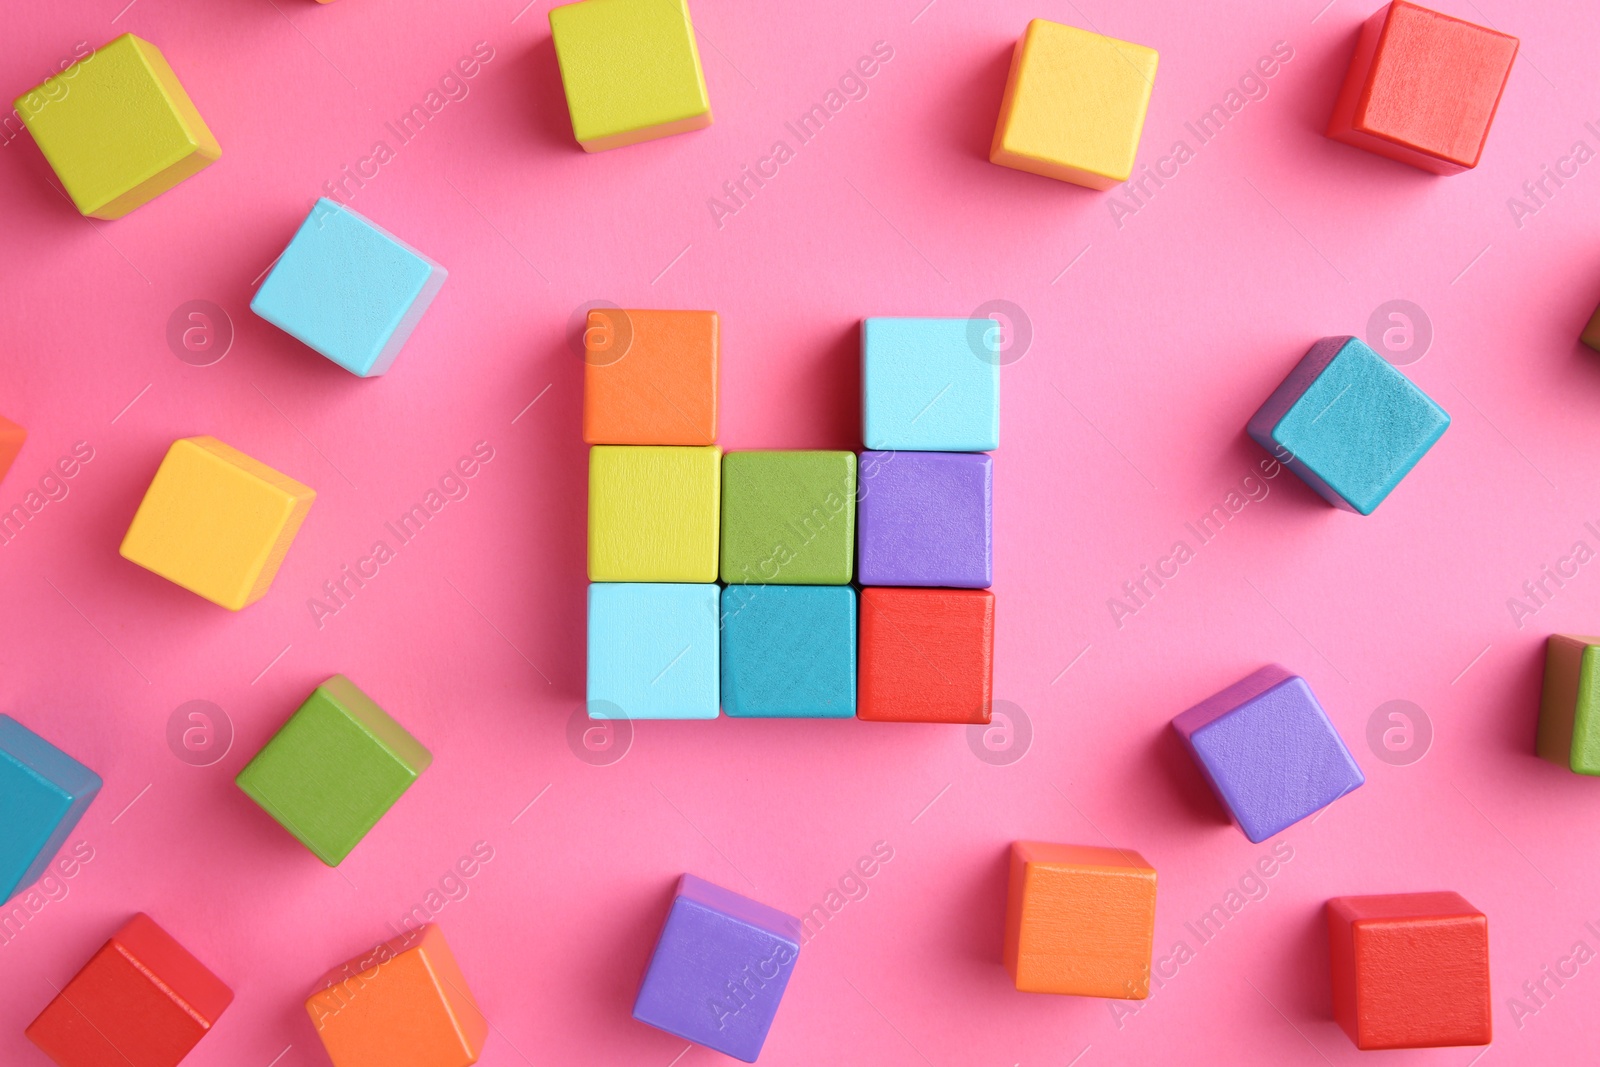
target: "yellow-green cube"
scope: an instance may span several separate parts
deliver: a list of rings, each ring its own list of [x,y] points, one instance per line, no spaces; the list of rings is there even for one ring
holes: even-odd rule
[[[710,583],[718,579],[721,451],[719,447],[601,446],[589,450],[588,575],[591,582]]]

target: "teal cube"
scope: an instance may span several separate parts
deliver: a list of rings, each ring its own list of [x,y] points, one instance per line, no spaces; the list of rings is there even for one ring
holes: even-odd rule
[[[591,719],[715,719],[719,713],[718,585],[691,583],[594,583],[589,586],[588,613],[587,705]]]
[[[722,592],[722,705],[729,717],[772,718],[849,718],[856,714],[857,603],[855,590],[848,586],[745,586],[729,586]]]
[[[1346,336],[1320,339],[1248,422],[1247,433],[1334,506],[1368,515],[1387,497],[1448,428],[1451,417],[1408,378],[1360,340]]]
[[[0,824],[5,828],[0,837],[0,902],[8,900],[40,879],[103,785],[101,779],[93,771],[8,716],[0,715]]]
[[[991,319],[947,318],[868,318],[862,326],[863,438],[867,450],[954,451],[991,451],[999,447],[999,358],[997,324]]]

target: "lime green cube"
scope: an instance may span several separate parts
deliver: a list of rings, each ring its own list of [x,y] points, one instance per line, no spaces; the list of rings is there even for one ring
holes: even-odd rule
[[[1548,638],[1537,744],[1538,756],[1581,774],[1600,775],[1600,637],[1553,634]]]
[[[235,784],[327,865],[337,867],[432,762],[432,754],[347,678],[338,674],[321,685],[239,774]]]
[[[843,585],[851,582],[855,549],[857,454],[847,451],[747,451],[727,453],[723,458],[720,573],[723,583],[734,584]]]

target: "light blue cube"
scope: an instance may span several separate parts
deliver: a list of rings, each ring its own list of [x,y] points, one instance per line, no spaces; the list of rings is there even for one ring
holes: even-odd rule
[[[862,323],[863,437],[866,449],[969,452],[992,451],[999,446],[999,330],[994,320],[959,318],[868,318]]]
[[[318,201],[250,303],[252,311],[354,374],[369,378],[386,372],[448,276],[445,268],[347,207],[324,197]]]
[[[1320,339],[1248,422],[1248,434],[1333,505],[1365,515],[1372,513],[1449,427],[1451,417],[1409,379],[1360,340],[1345,336]]]
[[[41,878],[99,791],[103,782],[95,773],[8,716],[0,715],[0,902],[6,901]]]
[[[857,603],[855,590],[849,586],[731,585],[722,592],[722,703],[727,716],[759,718],[851,718],[856,710]]]
[[[719,712],[719,646],[718,623],[719,587],[715,584],[633,583],[594,583],[589,586],[587,694],[589,716],[596,719],[715,719]]]

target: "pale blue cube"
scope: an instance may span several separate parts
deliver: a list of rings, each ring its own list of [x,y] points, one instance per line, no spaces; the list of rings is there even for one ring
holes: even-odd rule
[[[4,902],[41,878],[103,785],[100,776],[10,717],[0,714],[0,826],[0,902]]]
[[[640,583],[594,583],[589,586],[587,692],[589,717],[597,719],[715,719],[719,713],[719,586],[715,584]]]
[[[999,328],[994,320],[961,318],[869,318],[862,326],[863,437],[866,449],[968,452],[992,451],[999,446]]]
[[[385,373],[447,278],[447,269],[347,207],[324,197],[318,201],[250,303],[252,311],[355,375],[370,377]]]

